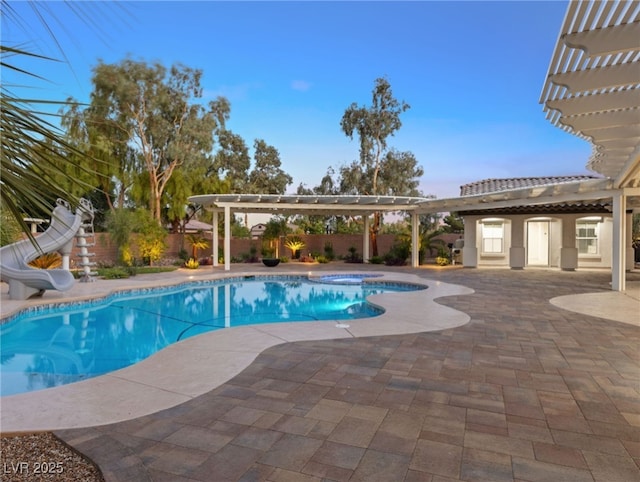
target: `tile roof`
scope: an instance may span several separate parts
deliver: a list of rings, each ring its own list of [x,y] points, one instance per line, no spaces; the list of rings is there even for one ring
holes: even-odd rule
[[[537,177],[508,178],[502,179],[487,179],[463,185],[461,188],[460,196],[468,196],[493,193],[516,189],[553,185],[597,179],[600,177],[588,175],[578,175],[574,176],[559,176]]]

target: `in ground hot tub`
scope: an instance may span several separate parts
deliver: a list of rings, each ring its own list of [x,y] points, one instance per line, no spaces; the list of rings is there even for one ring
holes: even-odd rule
[[[381,277],[381,274],[334,274],[332,275],[326,275],[315,278],[312,280],[317,282],[331,284],[346,284],[350,285],[355,284],[361,284],[364,279]]]

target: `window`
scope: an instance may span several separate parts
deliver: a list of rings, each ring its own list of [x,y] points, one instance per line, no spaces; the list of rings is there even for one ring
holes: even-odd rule
[[[504,229],[503,222],[484,222],[482,225],[482,252],[489,254],[502,254],[504,251],[503,247]]]
[[[592,221],[578,220],[576,223],[576,246],[580,255],[596,255],[599,253],[598,242],[598,227],[599,223],[596,221]]]

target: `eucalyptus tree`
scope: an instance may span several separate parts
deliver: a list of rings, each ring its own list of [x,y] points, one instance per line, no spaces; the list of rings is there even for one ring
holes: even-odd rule
[[[249,172],[251,165],[251,158],[249,154],[249,150],[243,138],[229,130],[222,130],[218,136],[218,142],[219,148],[213,159],[213,163],[210,168],[219,178],[228,181],[230,193],[239,193],[246,192],[249,184]]]
[[[93,89],[89,106],[75,121],[90,123],[87,132],[95,133],[96,138],[105,144],[109,156],[115,148],[123,152],[129,148],[133,150],[134,173],[131,196],[147,202],[152,217],[160,224],[165,206],[164,194],[175,171],[188,163],[208,163],[208,154],[213,150],[214,133],[224,129],[230,110],[229,102],[225,98],[219,97],[205,106],[194,102],[202,97],[201,77],[202,71],[177,64],[168,69],[159,63],[149,64],[128,58],[116,64],[99,63],[93,70]],[[117,148],[109,143],[119,144]]]
[[[354,102],[347,108],[341,120],[341,129],[350,138],[359,137],[359,160],[340,168],[340,193],[347,194],[389,195],[408,195],[417,194],[418,177],[423,176],[423,169],[419,167],[415,156],[410,152],[399,152],[388,147],[388,138],[401,128],[400,115],[411,107],[407,103],[394,98],[389,80],[382,78],[377,78],[372,93],[372,106],[359,106]],[[378,256],[377,235],[381,228],[382,216],[381,212],[375,212],[370,228],[373,256]]]
[[[273,194],[284,194],[288,185],[292,183],[292,177],[281,169],[281,162],[278,150],[261,139],[254,140],[254,159],[255,163],[253,168],[249,175],[249,189],[252,193]]]

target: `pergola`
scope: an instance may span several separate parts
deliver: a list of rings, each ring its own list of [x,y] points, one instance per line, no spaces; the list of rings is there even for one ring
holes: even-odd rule
[[[374,212],[406,211],[412,214],[412,266],[418,265],[418,214],[551,204],[576,201],[593,201],[612,204],[613,225],[612,290],[625,291],[626,240],[631,229],[631,211],[640,211],[640,4],[637,0],[593,1],[570,1],[545,80],[540,101],[552,124],[591,143],[593,152],[586,166],[605,178],[550,186],[516,189],[496,193],[437,200],[412,197],[368,196],[216,195],[191,196],[190,201],[214,210],[214,227],[216,231],[218,212],[225,212],[225,269],[229,270],[230,250],[230,211],[247,212],[362,215],[365,219],[364,258],[368,259],[369,243],[367,224],[369,215]],[[217,230],[213,241],[217,246]]]
[[[418,231],[419,223],[416,209],[427,200],[426,198],[397,196],[364,196],[354,195],[350,196],[336,195],[281,195],[259,194],[207,194],[189,197],[190,202],[201,205],[206,209],[213,211],[213,252],[218,253],[218,222],[220,213],[224,213],[224,270],[230,270],[230,248],[231,232],[230,225],[231,213],[255,213],[289,215],[295,214],[316,215],[335,215],[362,216],[364,221],[363,258],[369,260],[369,216],[375,212],[385,213],[403,211],[411,213],[412,253],[411,258],[412,266],[418,266]],[[218,265],[217,256],[213,256],[214,267]]]
[[[640,1],[581,1],[569,3],[558,41],[554,51],[540,100],[549,120],[557,126],[592,143],[592,153],[586,167],[611,179],[609,194],[612,203],[614,227],[612,273],[612,290],[625,291],[625,240],[630,229],[628,211],[640,208]]]

